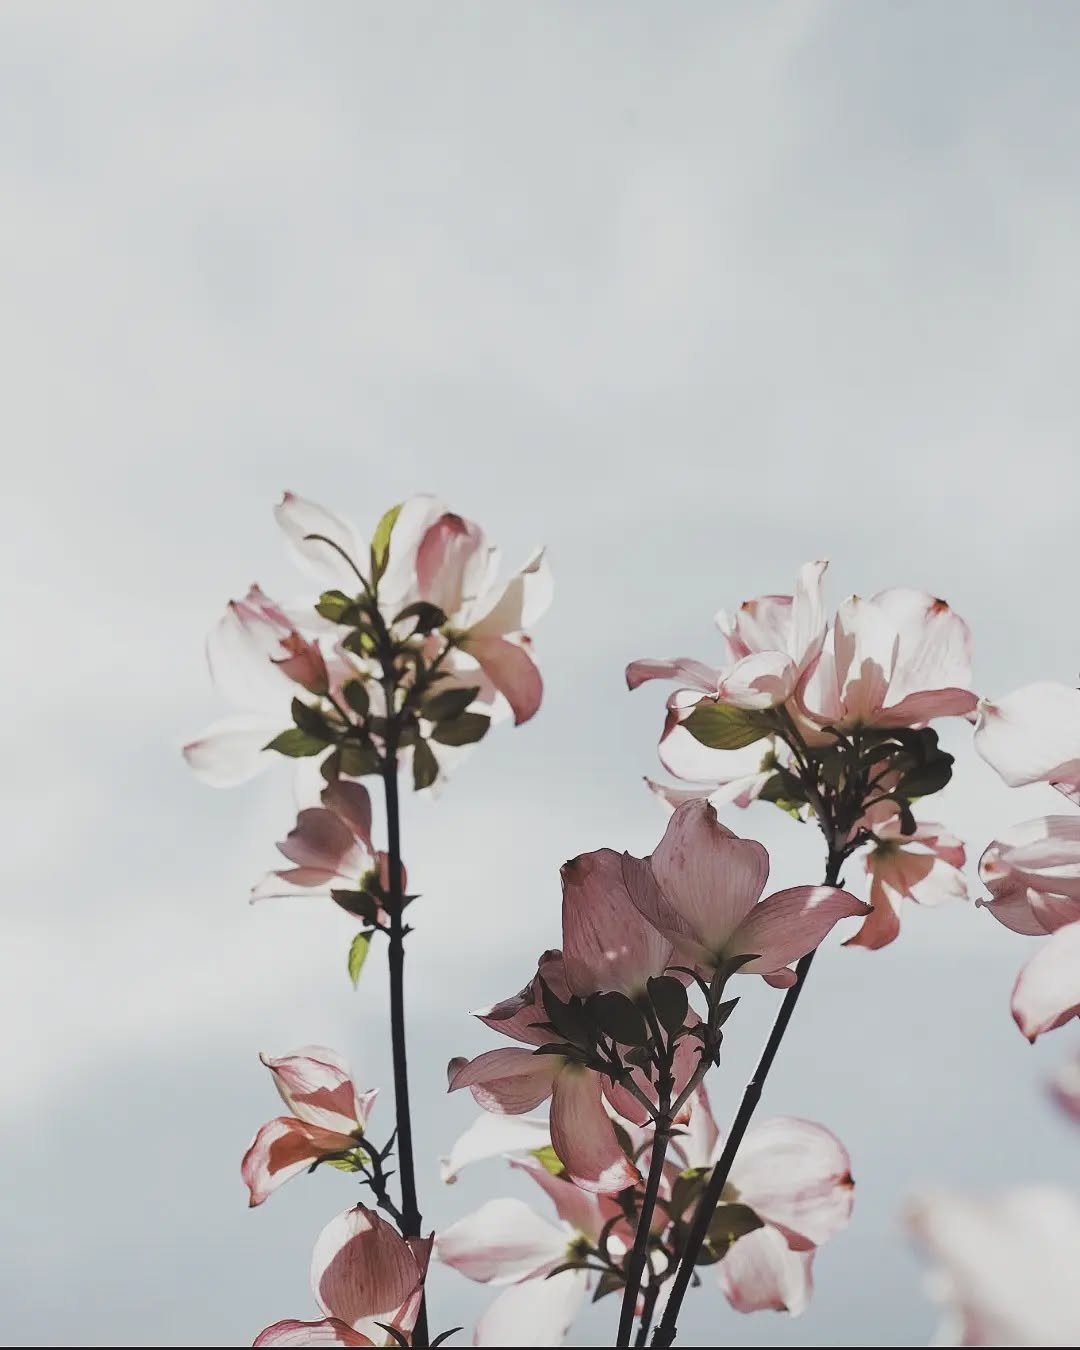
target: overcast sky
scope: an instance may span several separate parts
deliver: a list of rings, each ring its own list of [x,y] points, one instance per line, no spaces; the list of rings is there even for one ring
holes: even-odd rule
[[[374,961],[354,995],[344,974],[348,916],[292,902],[249,909],[245,896],[291,822],[288,773],[219,794],[186,773],[177,747],[224,709],[210,688],[201,644],[224,602],[255,580],[286,598],[299,591],[270,516],[284,487],[326,502],[367,529],[391,502],[427,489],[484,524],[511,562],[548,543],[557,601],[535,635],[548,693],[534,723],[491,736],[437,802],[407,804],[405,853],[420,891],[408,970],[423,1209],[439,1225],[494,1195],[526,1192],[495,1162],[441,1190],[434,1160],[475,1114],[465,1095],[443,1097],[445,1060],[494,1045],[466,1010],[517,989],[558,932],[559,863],[588,848],[651,849],[665,821],[639,780],[654,771],[660,691],[624,692],[622,666],[637,655],[713,654],[715,608],[789,585],[802,560],[828,556],[830,599],[908,584],[946,597],[974,626],[979,690],[998,694],[1037,677],[1074,681],[1080,665],[1076,588],[1080,186],[1080,8],[1067,2],[663,3],[6,3],[0,10],[0,333],[3,337],[6,891],[5,1256],[0,1275],[6,1344],[241,1346],[278,1317],[315,1317],[306,1271],[316,1232],[358,1196],[349,1177],[320,1172],[249,1214],[237,1168],[245,1144],[278,1103],[256,1053],[326,1042],[348,1054],[363,1085],[387,1087],[372,1127],[390,1128],[384,980]],[[816,1346],[925,1344],[936,1321],[899,1220],[905,1198],[922,1183],[1076,1179],[1076,1141],[1045,1102],[1040,1083],[1077,1039],[1066,1029],[1029,1050],[1007,1014],[1011,979],[1032,946],[972,907],[906,913],[901,939],[879,954],[830,946],[817,965],[762,1108],[822,1120],[848,1145],[858,1186],[852,1227],[819,1255],[816,1299],[802,1319],[732,1313],[707,1278],[681,1325],[687,1343]],[[972,753],[963,723],[947,735],[959,768],[936,814],[979,851],[997,829],[1063,804],[1043,787],[1008,793]],[[725,819],[770,846],[778,885],[817,879],[821,851],[813,832],[763,806]],[[739,1011],[717,1100],[728,1116],[780,995],[760,988]],[[431,1280],[434,1325],[472,1324],[486,1293],[446,1270]],[[611,1343],[612,1301],[584,1320],[578,1344]]]

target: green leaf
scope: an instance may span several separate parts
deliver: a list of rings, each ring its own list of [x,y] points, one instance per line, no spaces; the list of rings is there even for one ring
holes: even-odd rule
[[[688,1011],[688,999],[685,987],[680,981],[670,976],[651,977],[647,982],[647,988],[651,1002],[658,1018],[665,1030],[672,1032],[682,1027]]]
[[[691,1168],[683,1171],[676,1179],[671,1189],[670,1200],[665,1204],[669,1214],[673,1220],[678,1220],[695,1201],[705,1187],[708,1168]]]
[[[422,716],[433,722],[440,722],[455,718],[464,712],[479,693],[479,686],[469,688],[450,688],[434,694],[423,703],[421,708]]]
[[[374,533],[371,545],[371,560],[372,580],[375,584],[383,575],[389,560],[390,543],[392,531],[403,505],[398,504],[387,511],[380,520]]]
[[[530,1156],[536,1159],[547,1172],[554,1176],[559,1177],[565,1172],[565,1168],[551,1144],[538,1148],[529,1150]]]
[[[324,744],[329,744],[334,738],[334,732],[323,713],[318,709],[307,704],[298,698],[294,698],[290,706],[294,722],[301,731],[314,738],[321,738]]]
[[[620,1044],[635,1046],[645,1046],[651,1038],[645,1016],[626,995],[612,991],[591,995],[585,1003],[586,1012],[603,1032]]]
[[[331,889],[331,899],[347,912],[374,926],[378,921],[381,907],[379,896],[366,890]]]
[[[342,641],[341,646],[356,655],[363,657],[370,656],[377,648],[377,639],[374,629],[366,623],[359,623]]]
[[[951,781],[952,774],[953,756],[942,751],[937,751],[926,763],[905,774],[901,780],[899,789],[908,800],[933,794],[943,789]]]
[[[355,604],[352,598],[337,589],[324,592],[315,607],[317,613],[331,622],[339,623],[347,621],[343,617]]]
[[[447,616],[439,607],[426,601],[417,601],[403,608],[393,619],[394,626],[410,618],[415,618],[416,622],[413,631],[420,634],[425,634],[443,626],[447,621]]]
[[[308,757],[316,755],[325,750],[327,743],[324,739],[312,736],[296,727],[292,727],[284,731],[270,741],[263,749],[274,750],[287,757]]]
[[[438,723],[431,733],[431,738],[439,743],[452,746],[461,746],[474,743],[482,739],[490,727],[490,717],[484,714],[464,712],[452,719]]]
[[[323,1165],[327,1165],[343,1172],[354,1173],[360,1170],[360,1166],[356,1160],[350,1157],[332,1156],[319,1160]]]
[[[716,703],[706,699],[701,701],[682,725],[697,741],[710,748],[728,750],[743,748],[771,734],[771,728],[759,714],[727,704]]]
[[[351,679],[342,686],[342,694],[346,703],[360,718],[366,717],[370,704],[369,696],[365,682],[359,679]]]
[[[749,1206],[739,1203],[719,1204],[709,1224],[707,1245],[715,1254],[714,1259],[720,1259],[734,1242],[739,1238],[764,1226],[763,1220]]]
[[[420,791],[432,785],[438,777],[439,771],[438,761],[428,742],[421,740],[416,744],[413,754],[413,775],[414,789]]]
[[[380,772],[379,756],[371,745],[357,745],[346,742],[339,749],[340,760],[339,765],[340,773],[347,777],[358,778]]]
[[[347,966],[349,976],[354,988],[356,987],[367,956],[371,940],[371,933],[362,931],[355,936],[349,948]]]

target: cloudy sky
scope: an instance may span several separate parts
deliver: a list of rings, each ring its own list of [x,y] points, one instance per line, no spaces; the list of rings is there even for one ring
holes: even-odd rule
[[[384,979],[373,964],[355,995],[344,974],[348,917],[297,904],[251,910],[244,899],[290,822],[287,774],[218,794],[186,774],[177,746],[222,710],[209,685],[201,644],[224,601],[255,580],[284,597],[297,591],[270,513],[288,487],[370,525],[388,504],[424,489],[485,524],[510,561],[548,543],[557,601],[536,635],[548,696],[533,724],[491,737],[436,803],[408,803],[406,857],[423,897],[408,955],[423,1206],[436,1225],[517,1186],[495,1162],[441,1190],[434,1160],[473,1116],[470,1102],[442,1096],[444,1061],[491,1046],[466,1010],[516,989],[558,931],[558,864],[600,845],[648,851],[664,824],[640,777],[654,770],[660,693],[625,693],[621,668],[636,655],[711,654],[715,607],[788,586],[804,558],[830,557],[830,598],[906,583],[947,597],[974,626],[979,690],[992,695],[1039,677],[1074,681],[1080,662],[1075,586],[1078,468],[1080,9],[1070,3],[630,3],[18,3],[0,8],[0,278],[4,424],[6,935],[0,955],[6,1012],[4,1338],[26,1345],[242,1345],[275,1318],[315,1316],[306,1271],[316,1232],[356,1195],[348,1177],[319,1173],[249,1214],[237,1169],[243,1147],[277,1102],[255,1054],[323,1041],[346,1051],[364,1085],[388,1084]],[[1066,1030],[1029,1050],[1008,1018],[1010,980],[1031,947],[972,907],[907,914],[901,940],[880,954],[830,948],[819,961],[763,1106],[824,1121],[848,1144],[858,1185],[853,1225],[819,1256],[816,1300],[802,1319],[737,1316],[706,1280],[682,1326],[688,1343],[816,1346],[925,1344],[936,1320],[900,1223],[905,1198],[923,1184],[1076,1178],[1076,1147],[1040,1085],[1076,1039]],[[946,735],[959,769],[937,813],[978,851],[997,829],[1062,805],[1047,788],[1007,792],[972,754],[964,725]],[[769,844],[779,885],[817,878],[821,854],[814,834],[762,806],[727,822]],[[746,997],[716,1099],[730,1112],[778,996],[762,989]],[[444,1270],[431,1282],[435,1325],[472,1324],[484,1292]],[[578,1345],[611,1343],[611,1302],[585,1320]]]

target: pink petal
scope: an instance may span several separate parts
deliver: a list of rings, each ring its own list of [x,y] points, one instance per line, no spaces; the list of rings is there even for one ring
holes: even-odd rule
[[[521,632],[532,626],[546,611],[551,603],[553,586],[550,570],[541,549],[532,556],[521,570],[509,582],[482,616],[471,620],[468,631],[475,637],[503,636]]]
[[[899,936],[900,928],[899,913],[903,896],[875,876],[871,885],[870,895],[871,913],[853,936],[847,939],[843,945],[862,947],[869,950],[877,950],[889,944]]]
[[[1041,682],[1026,686],[1003,698],[992,702],[985,700],[979,704],[974,740],[975,748],[1009,786],[1018,786],[1033,782],[1075,779],[1080,770],[1080,690],[1052,682]]]
[[[210,726],[196,739],[184,746],[182,752],[187,763],[200,780],[214,787],[232,787],[247,781],[266,769],[279,758],[276,754],[264,751],[264,747],[283,727],[284,717],[272,720],[262,717],[239,715],[221,719]]]
[[[777,1229],[767,1226],[740,1237],[717,1266],[721,1286],[728,1301],[735,1310],[744,1313],[771,1309],[797,1315],[806,1309],[811,1295],[813,1251],[793,1251]]]
[[[323,1046],[306,1046],[288,1056],[273,1058],[260,1054],[261,1062],[271,1071],[275,1086],[287,1107],[300,1119],[323,1128],[351,1133],[366,1122],[359,1110],[359,1102],[347,1065],[335,1051]]]
[[[338,815],[326,808],[308,808],[299,813],[296,824],[285,840],[277,845],[280,852],[289,860],[302,867],[317,868],[343,876],[359,877],[368,861],[358,847],[352,831]]]
[[[839,888],[820,886],[801,886],[778,891],[759,903],[728,940],[725,950],[727,956],[755,953],[760,958],[742,967],[743,973],[758,973],[775,970],[792,962],[817,947],[841,918],[871,914],[871,908]]]
[[[449,1092],[469,1087],[479,1105],[489,1111],[508,1114],[521,1114],[534,1108],[551,1095],[553,1084],[564,1062],[559,1055],[536,1055],[528,1049],[507,1048],[489,1051],[467,1062],[456,1070],[450,1078]]]
[[[317,1239],[312,1259],[311,1282],[318,1303],[327,1316],[336,1317],[368,1335],[383,1337],[375,1322],[394,1323],[416,1287],[420,1272],[416,1257],[394,1228],[374,1211],[359,1204],[331,1220]]]
[[[899,638],[895,627],[877,605],[854,596],[839,606],[834,627],[835,663],[845,721],[874,724],[885,703],[897,656]]]
[[[876,725],[882,727],[917,726],[927,723],[936,718],[952,716],[964,716],[973,711],[977,705],[978,699],[974,693],[965,689],[947,688],[919,692],[908,696],[898,703],[878,712],[875,718]]]
[[[1025,888],[1006,893],[999,898],[991,901],[977,900],[976,905],[983,908],[1007,928],[1024,936],[1045,936],[1048,931],[1037,915],[1031,903],[1036,897],[1036,893]]]
[[[684,1161],[687,1168],[709,1168],[719,1156],[719,1134],[706,1089],[702,1085],[697,1088],[691,1100],[688,1119],[681,1128],[682,1133],[675,1137],[673,1146]]]
[[[915,696],[928,692],[963,694],[967,696],[964,707],[957,702],[952,715],[967,713],[975,706],[975,696],[969,692],[972,679],[971,635],[968,626],[945,601],[916,590],[896,588],[876,594],[873,603],[890,619],[898,634],[897,659],[890,683],[887,714],[896,717],[899,705]],[[951,715],[942,711],[930,716]],[[913,717],[913,721],[930,719]],[[902,724],[894,720],[889,725]]]
[[[508,700],[517,726],[531,718],[540,707],[543,690],[542,677],[526,648],[501,637],[474,636],[470,634],[462,643],[462,648],[475,659],[499,692]]]
[[[317,893],[322,899],[328,895],[330,886],[337,881],[337,875],[318,868],[290,868],[269,872],[253,887],[249,899],[251,903],[268,898],[292,898],[298,896],[309,897]]]
[[[531,1045],[540,1045],[549,1039],[549,1033],[539,1030],[536,1024],[547,1020],[540,999],[537,978],[535,977],[523,989],[509,998],[479,1010],[474,1013],[484,1024],[501,1034]],[[559,999],[565,1000],[569,995],[562,954],[559,950],[549,950],[542,955],[538,963],[537,976],[543,979]]]
[[[666,903],[683,918],[692,936],[712,951],[720,951],[731,934],[754,906],[769,874],[768,852],[756,841],[738,839],[718,821],[715,810],[707,802],[691,801],[676,809],[651,860],[652,870]]]
[[[290,1117],[277,1117],[261,1127],[245,1154],[241,1166],[242,1177],[249,1190],[249,1204],[254,1207],[260,1204],[289,1179],[308,1169],[320,1155],[340,1152],[355,1146],[356,1141],[348,1135],[336,1132]]]
[[[371,851],[372,802],[367,789],[357,781],[339,780],[325,787],[321,794],[321,799],[325,807],[345,823],[352,835],[361,842],[367,851]]]
[[[1025,1036],[1032,1042],[1041,1034],[1063,1024],[1080,1013],[1080,922],[1058,929],[1022,967],[1014,987],[1011,1006],[1014,1019]]]
[[[764,1221],[784,1230],[786,1237],[803,1240],[797,1245],[819,1245],[847,1226],[854,1198],[849,1155],[835,1135],[821,1125],[795,1118],[781,1117],[750,1127],[731,1171],[731,1180],[740,1201],[750,1206]]]
[[[566,1271],[550,1279],[529,1280],[507,1288],[489,1306],[478,1321],[472,1345],[483,1347],[561,1347],[584,1300],[587,1288],[587,1277],[584,1272]]]
[[[647,979],[662,974],[672,956],[671,944],[636,910],[623,881],[622,856],[609,848],[571,858],[561,869],[562,895],[563,956],[567,980],[572,991],[582,997],[601,991],[618,991],[634,997],[645,992]]]
[[[667,660],[640,659],[630,663],[626,668],[625,675],[627,686],[632,690],[649,681],[658,679],[677,680],[692,688],[714,697],[718,687],[720,676],[718,671],[693,658],[681,657]]]
[[[302,570],[328,587],[343,589],[347,595],[356,595],[360,586],[357,575],[342,555],[342,551],[366,575],[369,561],[367,547],[351,525],[323,508],[290,492],[286,492],[274,512],[278,524],[284,533],[295,561]],[[338,545],[337,549],[326,543],[305,537],[314,534],[320,535]]]
[[[550,1121],[552,1146],[566,1169],[570,1179],[585,1190],[611,1195],[640,1180],[640,1174],[623,1152],[619,1144],[610,1118],[602,1107],[601,1078],[592,1071],[576,1064],[564,1064],[554,1080]]]
[[[684,727],[678,717],[672,714],[669,718],[658,747],[659,759],[664,768],[678,778],[712,785],[691,795],[711,798],[717,803],[730,800],[743,807],[757,795],[773,770],[762,772],[761,765],[772,744],[771,740],[760,742],[733,751],[715,750],[701,744]]]
[[[446,512],[429,527],[421,540],[416,557],[416,571],[419,593],[422,598],[438,606],[449,617],[456,616],[467,599],[478,594],[480,580],[486,567],[487,551],[483,532],[479,526],[455,514]]]
[[[547,1120],[498,1115],[484,1112],[456,1140],[447,1156],[440,1159],[440,1177],[445,1184],[454,1184],[461,1169],[472,1163],[517,1152],[543,1148],[551,1143]]]
[[[712,951],[699,940],[682,914],[671,905],[658,886],[649,859],[639,859],[625,853],[622,858],[623,879],[632,902],[645,919],[669,942],[680,956],[695,965],[708,966],[713,961]]]
[[[510,1159],[510,1166],[529,1175],[554,1203],[558,1216],[576,1232],[596,1241],[608,1217],[611,1203],[596,1194],[582,1189],[564,1176],[556,1176],[534,1157]]]
[[[338,1319],[329,1318],[318,1321],[309,1322],[287,1319],[276,1323],[265,1329],[253,1342],[253,1346],[288,1346],[295,1347],[320,1346],[373,1347],[376,1343]]]
[[[477,1282],[503,1284],[530,1278],[555,1267],[565,1261],[570,1234],[565,1227],[554,1225],[538,1216],[527,1204],[515,1198],[490,1200],[478,1210],[452,1224],[437,1236],[435,1258]]]
[[[225,614],[208,636],[206,647],[208,663],[215,684],[229,701],[239,708],[285,709],[292,692],[289,678],[272,659],[281,655],[281,640],[291,632],[291,625],[272,607],[266,608],[260,603],[264,598],[254,586],[244,601],[229,601]]]
[[[799,675],[799,669],[786,653],[778,651],[753,652],[741,659],[722,675],[716,694],[721,702],[746,709],[767,709],[786,702],[794,691]]]

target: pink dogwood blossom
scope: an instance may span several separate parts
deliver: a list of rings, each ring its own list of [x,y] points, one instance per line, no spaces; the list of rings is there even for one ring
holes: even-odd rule
[[[812,723],[840,728],[921,726],[938,717],[966,714],[974,709],[978,698],[971,690],[971,640],[968,626],[944,601],[915,590],[898,588],[880,592],[869,600],[855,596],[842,603],[816,663],[799,689],[799,704]]]
[[[273,1119],[261,1127],[244,1156],[241,1171],[249,1192],[251,1207],[259,1204],[289,1179],[303,1171],[319,1158],[356,1149],[377,1093],[373,1091],[361,1092],[356,1089],[347,1066],[335,1051],[322,1046],[307,1046],[281,1058],[259,1057],[273,1075],[275,1087],[291,1114]]]
[[[586,1190],[615,1193],[639,1179],[638,1171],[624,1154],[602,1102],[604,1080],[598,1073],[560,1054],[534,1054],[532,1048],[507,1048],[488,1051],[471,1060],[453,1059],[448,1068],[449,1091],[468,1087],[483,1109],[504,1114],[524,1114],[551,1097],[551,1133],[553,1146],[572,1180]],[[536,977],[516,995],[475,1014],[483,1023],[527,1047],[538,1047],[551,1039],[551,1034],[539,1025],[548,1019],[542,1002],[541,979],[561,1000],[570,997],[561,952],[549,951],[540,959]]]
[[[993,898],[977,902],[1007,928],[1025,935],[1040,936],[1080,919],[1080,815],[1058,815],[1039,818],[1012,826],[986,848],[979,862],[980,876]]]
[[[874,825],[875,840],[863,858],[870,881],[869,899],[873,912],[845,945],[877,949],[890,944],[899,934],[901,909],[905,898],[928,907],[967,897],[967,886],[961,870],[965,861],[964,844],[940,825],[929,822],[919,822],[913,835],[903,835],[899,816],[893,815]]]
[[[639,910],[684,957],[709,974],[722,962],[743,956],[754,956],[739,973],[763,975],[771,984],[788,985],[795,979],[788,965],[817,946],[840,918],[871,913],[869,907],[838,887],[804,886],[785,889],[759,900],[770,870],[767,851],[756,841],[740,839],[718,821],[714,808],[706,800],[690,800],[674,810],[661,842],[648,860],[623,855],[623,874],[630,897]]]
[[[1054,932],[1020,970],[1013,992],[1011,1005],[1013,1017],[1021,1031],[1030,1041],[1080,1015],[1080,922],[1072,922]]]
[[[1080,690],[1053,682],[1039,682],[1021,688],[999,700],[979,702],[974,737],[975,748],[1010,787],[1042,781],[1068,788],[1080,785]]]
[[[986,1197],[971,1197],[949,1192],[931,1192],[917,1199],[909,1208],[908,1227],[934,1263],[934,1286],[946,1310],[946,1322],[935,1343],[973,1347],[1066,1346],[1080,1345],[1080,1284],[1075,1277],[1080,1266],[1080,1203],[1073,1194],[1052,1186],[1029,1185]]]
[[[847,1225],[853,1206],[853,1185],[848,1154],[838,1139],[823,1126],[796,1118],[779,1117],[750,1126],[735,1159],[723,1201],[748,1205],[765,1225],[738,1238],[716,1267],[725,1298],[740,1313],[773,1308],[796,1315],[806,1308],[812,1291],[812,1268],[815,1250]],[[697,1089],[686,1133],[673,1144],[689,1168],[711,1168],[724,1148],[704,1089]]]
[[[321,1322],[303,1322],[287,1318],[265,1329],[252,1344],[256,1346],[283,1345],[388,1345],[396,1343],[378,1323],[392,1326],[407,1336],[413,1330],[420,1308],[433,1238],[404,1239],[374,1211],[359,1204],[333,1219],[318,1237],[312,1259],[311,1282],[316,1301],[326,1316]]]

